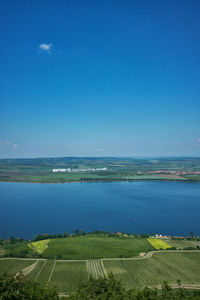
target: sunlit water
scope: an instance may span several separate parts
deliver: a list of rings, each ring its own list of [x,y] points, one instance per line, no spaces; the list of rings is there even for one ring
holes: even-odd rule
[[[86,231],[101,230],[110,231],[119,231],[135,233],[152,233],[180,235],[188,235],[191,231],[200,236],[200,183],[166,182],[157,181],[147,182],[142,181],[140,182],[92,183],[41,184],[17,183],[0,183],[0,238],[6,238],[13,234],[16,237],[31,238],[40,233],[56,233],[71,232],[75,229],[83,229]]]

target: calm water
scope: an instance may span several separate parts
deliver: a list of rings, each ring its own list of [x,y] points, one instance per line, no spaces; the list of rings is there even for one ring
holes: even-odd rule
[[[18,236],[25,238],[31,238],[40,233],[63,233],[64,231],[71,232],[75,229],[83,229],[87,231],[97,230],[122,231],[136,233],[154,233],[188,235],[191,230],[196,234],[200,235],[200,183],[160,182],[155,182],[89,183],[43,184],[13,183],[0,183],[0,238],[6,238],[11,235]]]

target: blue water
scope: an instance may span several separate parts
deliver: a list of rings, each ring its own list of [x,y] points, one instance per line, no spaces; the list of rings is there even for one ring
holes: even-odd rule
[[[92,183],[41,184],[17,183],[0,183],[0,238],[6,238],[13,234],[16,237],[31,238],[40,233],[56,233],[71,232],[75,229],[83,229],[86,231],[101,230],[110,231],[119,231],[135,233],[152,233],[180,235],[188,235],[191,231],[200,236],[200,183],[166,182],[161,182],[157,181],[147,182],[142,181],[140,182]]]

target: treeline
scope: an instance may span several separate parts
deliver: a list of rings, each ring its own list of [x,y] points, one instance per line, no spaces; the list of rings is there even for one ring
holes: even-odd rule
[[[146,287],[142,289],[133,289],[127,290],[123,287],[121,282],[117,280],[111,273],[106,277],[95,279],[91,277],[87,282],[79,286],[78,291],[77,291],[67,296],[69,300],[118,300],[190,300],[200,300],[200,291],[187,290],[181,287],[181,282],[177,279],[177,289],[172,289],[167,282],[164,282],[160,290]],[[0,295],[1,300],[14,299],[12,300],[33,299],[41,300],[46,299],[51,300],[66,299],[65,297],[59,296],[57,289],[54,287],[46,287],[34,281],[27,280],[21,275],[17,276],[6,273],[0,273]]]
[[[121,238],[129,236],[133,236],[137,238],[149,238],[149,236],[154,236],[153,232],[149,235],[150,234],[144,234],[140,233],[140,234],[121,232],[115,232],[99,230],[95,230],[90,232],[87,232],[82,229],[76,229],[71,233],[67,232],[55,234],[42,234],[36,235],[32,241],[38,241],[48,239],[63,238],[79,236],[91,235],[104,236],[117,237]],[[0,237],[0,246],[8,246],[17,245],[23,243],[28,243],[32,240],[24,240],[23,238],[19,237],[15,238],[14,236],[10,236],[10,237],[4,240]],[[196,237],[191,234],[191,236],[182,238],[170,236],[172,240],[187,240],[200,241],[200,237]],[[189,247],[183,249],[186,250],[200,249],[200,246],[197,245],[196,247]]]
[[[135,234],[120,232],[114,232],[99,230],[92,231],[90,232],[86,232],[82,229],[76,229],[72,231],[74,232],[72,233],[65,232],[62,234],[40,234],[35,236],[34,241],[38,241],[48,239],[63,238],[79,236],[92,235],[103,236],[118,237],[120,238],[126,236],[132,236],[140,238],[147,238],[150,236],[146,234]]]
[[[13,236],[8,237],[10,238],[3,240],[4,239],[0,238],[0,246],[4,246],[4,247],[13,245],[17,245],[22,243],[24,242],[23,238],[18,237],[16,238]]]

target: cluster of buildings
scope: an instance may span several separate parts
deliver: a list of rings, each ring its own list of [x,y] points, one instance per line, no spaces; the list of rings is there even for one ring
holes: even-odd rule
[[[106,171],[109,169],[105,167],[106,168],[92,168],[80,169],[76,169],[64,168],[52,169],[53,174],[54,173],[59,172],[64,172],[68,173],[73,172],[87,172],[102,171]]]
[[[182,170],[184,171],[178,170],[179,171],[169,170],[158,170],[154,171],[147,172],[150,174],[165,174],[180,175],[200,175],[200,171],[188,171]]]

